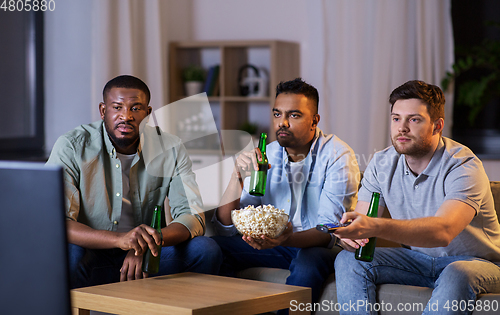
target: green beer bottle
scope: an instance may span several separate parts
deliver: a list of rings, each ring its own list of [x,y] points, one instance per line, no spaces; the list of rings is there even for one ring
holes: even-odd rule
[[[265,196],[267,178],[268,160],[266,154],[266,143],[267,133],[261,133],[258,147],[262,154],[262,161],[257,161],[258,165],[258,171],[253,170],[251,174],[250,187],[249,194],[257,196]]]
[[[376,237],[371,237],[366,245],[357,249],[355,253],[355,259],[363,261],[370,262],[373,260],[376,243]],[[378,217],[378,209],[380,194],[376,192],[373,192],[369,208],[367,215],[369,217]]]
[[[149,274],[155,274],[159,272],[160,257],[162,244],[157,245],[158,251],[158,255],[155,257],[152,253],[149,247],[143,256],[142,271]],[[161,234],[161,224],[162,206],[158,205],[154,208],[154,213],[152,218],[151,227],[157,230]]]

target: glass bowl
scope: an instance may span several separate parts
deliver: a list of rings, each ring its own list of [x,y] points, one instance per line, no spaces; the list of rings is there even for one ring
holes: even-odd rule
[[[282,210],[277,209],[272,206],[268,205],[263,207],[259,206],[255,208],[252,206],[247,206],[246,208],[238,210],[232,210],[231,215],[232,221],[239,233],[254,238],[260,238],[261,234],[271,238],[276,238],[283,232],[287,225],[290,216]]]

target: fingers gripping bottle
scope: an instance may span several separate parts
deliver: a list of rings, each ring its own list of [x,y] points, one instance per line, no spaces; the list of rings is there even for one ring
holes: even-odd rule
[[[156,257],[152,254],[151,249],[148,247],[147,251],[144,253],[142,267],[142,271],[149,274],[155,274],[159,272],[160,258],[162,244],[158,245],[157,244],[158,254]],[[162,208],[160,205],[156,205],[154,211],[153,218],[150,226],[159,232],[161,236],[161,220]]]
[[[357,249],[355,253],[355,258],[358,260],[369,262],[373,260],[376,243],[376,237],[371,237],[366,245]],[[376,192],[373,192],[369,208],[367,215],[369,217],[378,217],[378,206],[379,202],[380,194]]]
[[[261,133],[258,147],[262,154],[262,161],[257,161],[258,165],[258,171],[253,170],[251,174],[250,186],[249,193],[256,196],[264,196],[266,189],[267,174],[268,166],[268,161],[266,153],[266,143],[267,133]]]

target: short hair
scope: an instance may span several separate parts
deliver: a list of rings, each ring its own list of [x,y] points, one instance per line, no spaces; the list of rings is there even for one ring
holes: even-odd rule
[[[112,88],[124,88],[137,89],[142,91],[145,93],[146,97],[147,104],[149,104],[150,98],[150,91],[147,85],[143,81],[136,77],[129,75],[121,75],[114,78],[107,82],[103,90],[103,101],[105,101],[107,95]]]
[[[297,94],[304,95],[307,99],[312,100],[315,106],[316,113],[318,112],[319,100],[319,93],[315,87],[305,82],[299,77],[293,80],[283,82],[282,80],[277,86],[276,89],[276,98],[280,94],[284,93]]]
[[[389,97],[389,101],[391,105],[391,112],[396,101],[404,99],[420,99],[426,106],[432,121],[434,121],[440,118],[445,118],[445,113],[444,109],[445,101],[445,97],[442,91],[438,86],[430,84],[417,80],[413,80],[407,82],[393,90]]]

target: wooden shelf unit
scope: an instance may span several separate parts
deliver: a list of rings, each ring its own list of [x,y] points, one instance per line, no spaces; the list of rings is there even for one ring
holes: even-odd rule
[[[291,42],[272,40],[257,40],[253,41],[193,41],[171,42],[169,48],[169,103],[185,98],[183,83],[181,74],[183,69],[190,65],[202,66],[202,51],[211,51],[220,57],[219,63],[220,67],[218,80],[219,84],[220,95],[208,97],[210,104],[220,106],[220,114],[218,127],[224,130],[235,130],[249,119],[249,107],[253,103],[266,104],[270,109],[274,102],[275,88],[279,82],[293,79],[300,76],[300,49],[299,44]],[[242,66],[249,63],[249,52],[253,49],[264,49],[269,56],[268,81],[268,94],[264,97],[245,97],[240,95],[239,91],[238,72]],[[269,138],[272,142],[275,138],[272,126],[266,126]],[[271,116],[271,110],[268,115]]]

